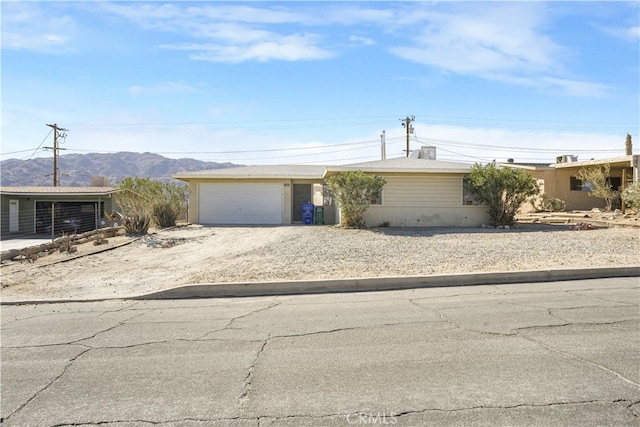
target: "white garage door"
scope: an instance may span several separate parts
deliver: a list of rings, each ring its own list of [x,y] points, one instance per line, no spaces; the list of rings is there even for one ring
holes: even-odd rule
[[[282,184],[270,184],[266,183],[258,184],[227,183],[223,184],[199,184],[199,224],[282,224],[283,195]]]

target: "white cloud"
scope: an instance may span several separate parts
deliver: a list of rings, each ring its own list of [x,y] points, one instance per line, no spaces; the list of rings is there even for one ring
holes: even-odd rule
[[[68,45],[71,40],[75,30],[75,23],[72,18],[65,14],[58,13],[55,9],[46,13],[42,11],[37,3],[25,2],[2,2],[2,49],[31,50],[53,54],[69,51]]]
[[[324,59],[334,56],[330,50],[320,46],[321,39],[317,35],[309,33],[292,33],[279,27],[272,30],[264,28],[272,28],[278,24],[298,23],[310,20],[310,16],[280,7],[259,8],[250,6],[236,5],[194,6],[160,5],[133,5],[105,4],[105,10],[120,15],[147,29],[176,33],[192,40],[179,43],[161,44],[160,48],[188,51],[192,59],[216,62],[236,63],[253,60],[263,62],[274,60],[291,61]]]
[[[600,97],[606,94],[608,87],[602,84],[574,79],[566,75],[563,60],[568,51],[543,32],[548,18],[545,4],[516,2],[518,3],[499,3],[467,4],[463,7],[449,7],[446,12],[424,10],[418,14],[420,21],[413,21],[413,25],[422,27],[413,38],[413,43],[407,46],[399,46],[389,49],[392,53],[403,59],[429,66],[442,71],[508,83],[571,96]]]
[[[280,36],[274,34],[262,41],[232,45],[227,45],[208,43],[201,44],[195,43],[164,45],[159,46],[165,49],[191,51],[191,59],[215,62],[237,63],[250,60],[256,60],[260,62],[267,62],[272,60],[293,61],[323,59],[331,57],[333,52],[314,46],[315,35],[296,35]]]
[[[131,95],[152,94],[165,94],[180,93],[193,92],[195,89],[191,86],[185,83],[181,82],[163,82],[153,87],[135,86],[130,87],[128,91]]]
[[[640,38],[640,26],[636,26],[624,27],[605,27],[599,26],[598,28],[607,34],[614,37],[623,39],[632,42],[637,42]]]
[[[522,76],[494,73],[483,74],[483,78],[515,85],[531,87],[541,91],[552,93],[559,93],[568,96],[599,98],[605,97],[612,90],[609,86],[602,84],[585,81],[564,78],[560,78],[541,75],[539,76]]]
[[[414,46],[393,48],[392,52],[404,59],[433,66],[446,71],[464,74],[480,74],[499,71],[520,72],[535,70],[551,70],[556,68],[556,56],[562,52],[562,48],[538,30],[544,12],[537,5],[501,3],[497,5],[483,3],[482,8],[474,7],[444,13],[440,12],[425,15],[424,29],[420,30],[414,38]]]
[[[366,46],[375,45],[376,43],[373,39],[366,37],[352,35],[351,37],[350,35],[350,41],[353,46]]]

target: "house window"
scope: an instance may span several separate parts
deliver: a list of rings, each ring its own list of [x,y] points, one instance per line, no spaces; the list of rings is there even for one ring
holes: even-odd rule
[[[592,189],[591,185],[587,181],[587,183],[584,182],[580,179],[576,177],[570,177],[570,191],[591,191]]]
[[[371,205],[382,205],[382,191],[380,191],[372,197],[371,201]]]
[[[462,200],[462,204],[465,205],[479,205],[482,203],[477,202],[474,197],[470,190],[469,179],[468,177],[464,177],[462,181],[462,193],[463,195]]]
[[[335,202],[334,197],[330,190],[329,191],[329,187],[327,184],[323,184],[323,205],[326,206],[335,206]]]

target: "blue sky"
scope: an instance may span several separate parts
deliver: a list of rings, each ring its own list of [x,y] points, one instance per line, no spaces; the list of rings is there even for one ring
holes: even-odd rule
[[[521,162],[553,162],[558,154],[573,154],[582,159],[623,156],[626,133],[631,133],[638,154],[640,119],[640,2],[601,2],[232,2],[210,1],[64,2],[2,1],[2,159],[52,156],[41,148],[53,144],[47,123],[55,123],[69,130],[63,144],[65,153],[134,151],[241,164],[345,164],[380,159],[380,134],[386,130],[387,158],[404,156],[405,132],[400,119],[414,115],[411,150],[424,145],[436,146],[438,159],[471,163],[512,158]]]

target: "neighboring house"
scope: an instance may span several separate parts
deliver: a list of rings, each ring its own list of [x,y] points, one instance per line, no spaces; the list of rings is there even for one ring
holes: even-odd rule
[[[558,198],[566,202],[566,210],[589,210],[593,208],[603,208],[605,204],[603,199],[589,196],[589,188],[588,183],[583,183],[576,177],[582,167],[610,165],[610,181],[613,188],[622,190],[632,183],[639,182],[640,160],[640,155],[628,155],[620,157],[593,160],[579,161],[577,156],[558,156],[556,164],[531,164],[503,163],[499,165],[522,169],[526,170],[539,180],[542,191],[550,198]]]
[[[54,233],[92,230],[100,227],[105,212],[110,213],[114,210],[113,195],[117,190],[111,187],[10,187],[2,186],[0,190],[1,203],[0,208],[0,232],[3,238],[12,235],[23,235],[45,233]]]
[[[302,205],[309,202],[324,207],[324,224],[334,224],[339,222],[339,210],[334,207],[330,196],[325,190],[324,184],[329,177],[339,172],[359,170],[384,177],[387,182],[381,194],[364,214],[368,226],[388,225],[395,227],[434,226],[476,226],[489,221],[486,207],[477,205],[464,190],[464,177],[470,173],[471,165],[432,160],[425,158],[402,158],[339,166],[251,166],[178,174],[172,177],[189,182],[190,191],[189,210],[189,222],[210,225],[227,224],[265,224],[284,225],[302,223]]]

